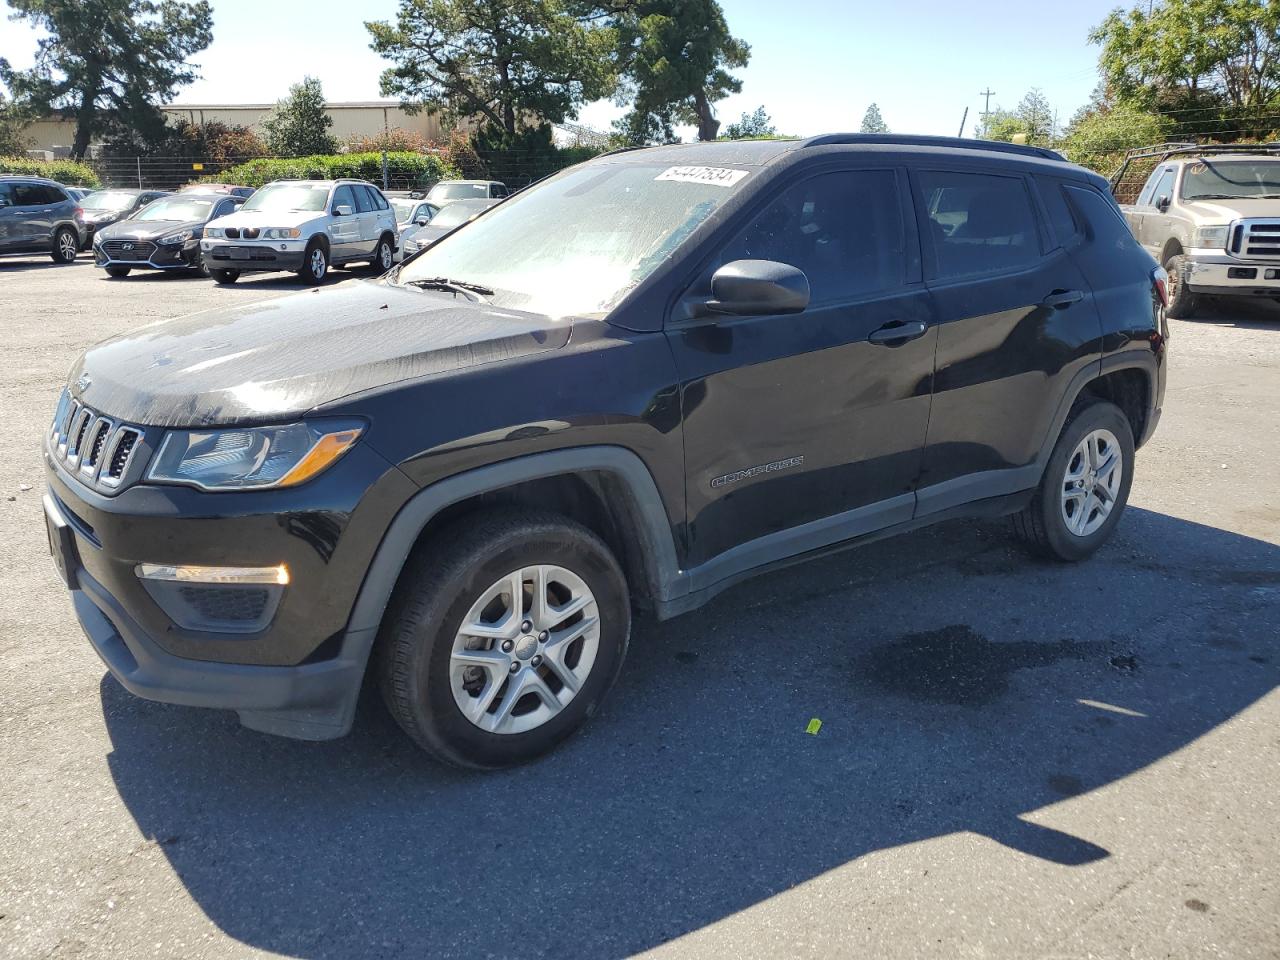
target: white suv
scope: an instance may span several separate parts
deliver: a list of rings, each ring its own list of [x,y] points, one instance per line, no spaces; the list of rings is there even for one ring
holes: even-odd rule
[[[200,250],[216,283],[234,283],[244,271],[293,271],[308,284],[320,283],[331,267],[364,261],[380,274],[393,266],[398,235],[395,213],[377,186],[356,180],[283,180],[270,183],[255,192],[235,213],[212,221],[205,228]]]

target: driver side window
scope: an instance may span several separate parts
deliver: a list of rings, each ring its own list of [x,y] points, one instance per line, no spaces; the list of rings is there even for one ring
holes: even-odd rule
[[[792,185],[772,201],[719,255],[715,267],[740,259],[771,260],[791,265],[805,272],[811,287],[811,304],[829,303],[901,286],[906,278],[905,233],[896,174],[891,169],[827,172]]]
[[[1174,177],[1174,170],[1170,169],[1165,169],[1157,180],[1147,201],[1148,205],[1155,206],[1159,198],[1163,196],[1172,199],[1172,193]]]

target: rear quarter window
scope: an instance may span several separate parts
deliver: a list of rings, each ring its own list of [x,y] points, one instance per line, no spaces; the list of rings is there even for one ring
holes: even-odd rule
[[[1037,177],[1037,184],[1053,234],[1058,244],[1065,248],[1071,248],[1082,239],[1082,230],[1068,203],[1064,191],[1067,184],[1051,178]]]

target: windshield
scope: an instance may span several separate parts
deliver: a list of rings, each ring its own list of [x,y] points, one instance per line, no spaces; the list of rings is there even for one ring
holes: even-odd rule
[[[321,211],[325,209],[329,193],[329,186],[290,183],[268,185],[255,192],[240,209],[247,211]]]
[[[213,203],[207,200],[198,200],[175,197],[156,201],[143,208],[132,220],[139,221],[176,221],[187,222],[207,220]]]
[[[432,227],[451,228],[462,225],[494,204],[487,202],[480,203],[464,201],[459,201],[443,208],[430,222]]]
[[[453,182],[451,183],[440,183],[434,186],[429,192],[427,198],[434,201],[453,200],[472,198],[487,198],[489,194],[488,183],[467,183]]]
[[[1218,161],[1201,160],[1187,167],[1182,186],[1182,200],[1275,197],[1280,198],[1280,160]]]
[[[116,211],[130,208],[133,204],[137,195],[131,192],[119,191],[99,191],[90,194],[84,198],[81,204],[82,208],[107,210]]]
[[[387,198],[395,214],[397,222],[402,223],[408,221],[418,205],[420,201],[407,199]]]
[[[554,316],[602,316],[673,253],[708,216],[732,196],[749,171],[729,168],[673,167],[651,164],[616,163],[579,166],[510,198],[467,227],[446,237],[413,260],[400,273],[399,282],[441,277],[494,289],[493,304]],[[452,207],[445,207],[432,223],[439,226]]]

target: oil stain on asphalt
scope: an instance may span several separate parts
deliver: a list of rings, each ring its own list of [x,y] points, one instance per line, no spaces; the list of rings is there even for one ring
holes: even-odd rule
[[[1013,672],[1023,669],[1046,666],[1065,660],[1085,660],[1101,656],[1110,649],[1106,643],[1063,640],[1056,643],[1014,642],[993,642],[961,623],[926,632],[908,634],[873,650],[860,659],[857,669],[862,678],[888,693],[923,702],[979,706],[991,703],[1006,692]]]

